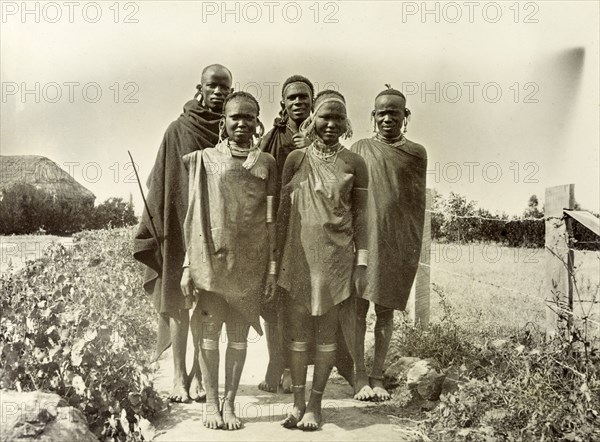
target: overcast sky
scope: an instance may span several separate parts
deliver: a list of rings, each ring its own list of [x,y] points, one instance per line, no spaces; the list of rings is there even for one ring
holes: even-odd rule
[[[33,154],[46,156],[62,166],[102,201],[111,196],[128,197],[132,192],[138,213],[142,207],[126,151],[131,150],[145,182],[167,125],[181,113],[184,102],[192,97],[204,65],[221,62],[232,70],[236,87],[256,94],[261,104],[261,116],[268,128],[279,109],[280,85],[290,74],[306,74],[319,88],[336,87],[346,96],[356,136],[344,144],[372,135],[370,113],[375,95],[388,83],[405,91],[413,117],[406,137],[425,146],[429,156],[428,185],[446,195],[451,191],[459,192],[488,210],[520,215],[533,193],[542,199],[546,186],[575,183],[576,199],[587,209],[599,211],[599,3],[595,1],[569,2],[319,2],[228,2],[225,16],[222,2],[27,2],[18,2],[2,2],[1,47],[2,102],[0,131],[2,155]]]

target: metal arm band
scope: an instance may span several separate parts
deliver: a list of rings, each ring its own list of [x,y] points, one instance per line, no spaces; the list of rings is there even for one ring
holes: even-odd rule
[[[369,254],[368,250],[364,249],[360,249],[357,251],[356,258],[356,265],[359,266],[365,266],[365,268],[368,264],[368,258]]]
[[[266,222],[268,223],[272,223],[275,221],[274,216],[274,196],[267,196],[267,205]]]
[[[270,261],[269,263],[268,274],[271,275],[277,275],[277,262],[275,261]]]

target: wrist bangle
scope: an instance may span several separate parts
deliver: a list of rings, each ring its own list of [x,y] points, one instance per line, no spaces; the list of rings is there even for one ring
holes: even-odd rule
[[[274,221],[274,197],[270,195],[266,197],[267,203],[266,223],[273,223]]]
[[[358,249],[356,255],[356,265],[359,266],[365,266],[365,268],[368,264],[368,257],[369,253],[368,250],[364,249]]]
[[[268,273],[270,275],[277,275],[277,262],[275,261],[271,261],[269,262]]]

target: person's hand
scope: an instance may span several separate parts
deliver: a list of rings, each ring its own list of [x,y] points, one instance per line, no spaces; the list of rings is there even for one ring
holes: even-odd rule
[[[366,285],[366,266],[360,265],[355,265],[353,271],[352,280],[355,292],[358,296],[362,295],[365,289]]]
[[[268,274],[266,279],[265,288],[263,299],[263,304],[269,304],[275,301],[277,296],[277,292],[276,275]]]
[[[300,133],[295,133],[292,139],[295,149],[302,148],[309,146],[311,143],[309,139]]]
[[[184,268],[180,285],[183,295],[187,298],[193,298],[192,301],[196,298],[197,295],[189,269],[188,267]]]

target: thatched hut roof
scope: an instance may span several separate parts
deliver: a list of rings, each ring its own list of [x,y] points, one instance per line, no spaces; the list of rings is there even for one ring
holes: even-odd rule
[[[14,185],[20,183],[28,183],[44,191],[49,194],[58,198],[73,199],[81,201],[85,201],[93,203],[95,199],[95,195],[78,182],[58,165],[46,157],[35,155],[14,155],[12,156],[0,156],[0,194]]]

